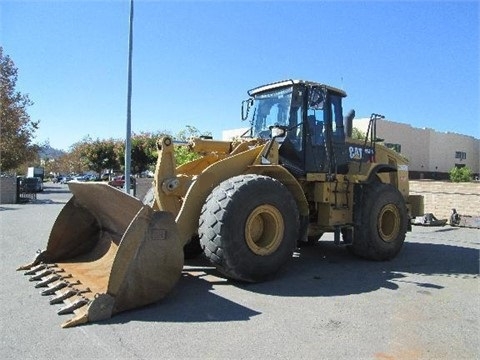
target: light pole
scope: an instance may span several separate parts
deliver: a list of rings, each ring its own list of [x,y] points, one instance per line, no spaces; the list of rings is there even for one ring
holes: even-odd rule
[[[128,51],[128,69],[127,92],[127,113],[126,130],[125,153],[125,180],[124,184],[126,193],[130,193],[131,153],[131,108],[132,86],[132,60],[133,38],[133,22],[134,4],[134,0],[130,0],[129,32]]]

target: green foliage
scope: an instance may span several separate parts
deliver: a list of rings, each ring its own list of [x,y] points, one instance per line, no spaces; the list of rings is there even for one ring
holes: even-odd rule
[[[132,173],[137,174],[147,170],[152,170],[155,166],[157,155],[157,141],[160,137],[165,135],[165,132],[141,132],[138,134],[132,134],[131,143],[131,167]],[[124,169],[125,149],[125,144],[122,142],[119,147],[118,152],[118,156],[120,163],[120,168]]]
[[[449,171],[450,179],[453,182],[468,182],[472,180],[472,176],[473,174],[471,169],[465,166],[466,167],[454,167]]]
[[[208,136],[212,134],[209,132],[203,133],[198,129],[195,127],[190,125],[186,125],[185,129],[184,129],[177,133],[177,134],[175,138],[181,141],[188,141],[190,138],[195,137]]]
[[[34,136],[34,132],[38,129],[39,121],[31,121],[27,111],[27,107],[33,105],[27,94],[23,94],[15,90],[18,75],[18,71],[14,63],[8,55],[4,55],[2,46],[0,48],[0,130],[0,169],[3,171],[10,171],[25,163],[34,159],[38,151],[38,147],[31,143]]]
[[[174,155],[175,157],[176,165],[178,166],[197,159],[200,158],[200,155],[190,150],[188,146],[176,146]],[[180,131],[176,136],[177,139],[181,141],[187,141],[193,137],[198,137],[202,136],[201,132],[197,128],[193,126],[187,125],[185,129]],[[212,133],[208,132],[202,135],[208,136]]]
[[[357,128],[353,127],[352,132],[352,139],[364,140],[366,136],[366,134]]]
[[[81,173],[90,170],[101,173],[105,170],[124,170],[125,154],[125,141],[117,139],[109,139],[105,140],[99,139],[93,140],[88,134],[80,141],[71,146],[70,151],[57,159],[53,160],[49,167],[51,171],[64,174],[71,173]],[[158,139],[168,134],[164,131],[158,132],[142,132],[138,134],[132,134],[131,143],[131,169],[132,173],[137,174],[147,170],[155,170],[158,153],[157,144]],[[200,136],[200,132],[193,126],[186,126],[186,128],[179,133],[176,138],[186,142],[185,146],[175,146],[175,159],[177,166],[195,160],[201,156],[189,150],[187,143],[190,138]]]
[[[104,140],[97,139],[93,140],[88,137],[82,142],[77,144],[81,162],[90,170],[100,173],[105,169],[119,169],[119,164],[116,152],[117,147],[117,141],[112,139]]]
[[[200,158],[200,155],[192,151],[187,147],[189,146],[176,146],[174,151],[175,161],[177,166],[182,165],[186,163],[197,159]]]

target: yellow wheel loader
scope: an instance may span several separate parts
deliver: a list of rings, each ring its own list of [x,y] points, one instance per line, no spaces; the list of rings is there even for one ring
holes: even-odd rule
[[[230,141],[218,141],[207,138],[194,138],[182,145],[201,155],[198,159],[179,166],[175,166],[174,149],[177,144],[168,136],[158,140],[158,158],[152,189],[143,202],[106,184],[96,183],[69,183],[73,195],[59,215],[52,229],[46,249],[38,254],[32,263],[19,267],[42,289],[42,294],[51,296],[51,303],[65,303],[58,313],[75,313],[63,326],[67,327],[109,318],[116,313],[158,301],[168,294],[181,275],[185,256],[201,252],[228,278],[249,282],[263,281],[270,278],[289,262],[298,243],[316,242],[325,232],[334,232],[334,243],[346,245],[355,255],[374,260],[387,260],[396,256],[401,249],[412,218],[423,213],[423,198],[409,195],[407,159],[377,142],[375,122],[383,116],[372,114],[367,136],[363,140],[352,139],[353,110],[343,118],[342,99],[347,95],[342,90],[319,83],[299,80],[285,80],[249,90],[249,99],[242,102],[242,119],[248,121],[250,130]]]

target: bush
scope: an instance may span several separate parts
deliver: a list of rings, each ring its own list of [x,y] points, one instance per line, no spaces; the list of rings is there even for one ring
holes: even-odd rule
[[[450,179],[453,182],[468,182],[472,180],[472,171],[470,168],[466,167],[454,167],[449,171]]]

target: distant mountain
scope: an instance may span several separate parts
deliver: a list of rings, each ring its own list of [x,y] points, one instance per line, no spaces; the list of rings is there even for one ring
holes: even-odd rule
[[[49,145],[45,145],[41,147],[40,148],[38,154],[41,159],[57,159],[62,156],[66,154],[65,151],[53,148]]]

